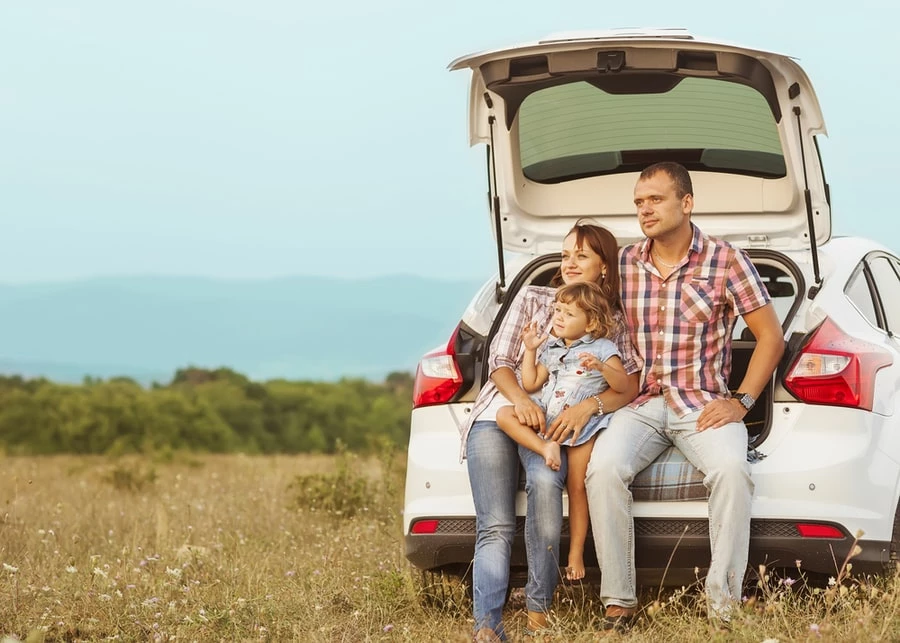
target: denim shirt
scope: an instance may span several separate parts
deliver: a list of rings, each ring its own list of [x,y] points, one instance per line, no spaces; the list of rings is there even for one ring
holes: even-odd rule
[[[607,389],[608,385],[601,372],[581,367],[579,354],[587,352],[604,362],[614,356],[620,357],[619,351],[615,343],[605,338],[595,338],[586,334],[567,347],[563,339],[551,336],[545,348],[539,355],[539,361],[549,371],[549,378],[540,392],[540,403],[546,411],[546,421],[548,425],[565,409]]]

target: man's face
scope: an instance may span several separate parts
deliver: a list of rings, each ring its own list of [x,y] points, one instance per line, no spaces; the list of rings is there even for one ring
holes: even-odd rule
[[[693,206],[692,195],[686,195],[680,198],[677,195],[674,183],[666,172],[658,172],[648,178],[638,181],[634,190],[634,200],[641,230],[648,238],[663,240],[674,237],[679,233],[690,229],[689,216]]]

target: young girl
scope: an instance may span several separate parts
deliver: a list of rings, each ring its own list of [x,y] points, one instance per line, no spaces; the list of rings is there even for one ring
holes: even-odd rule
[[[605,414],[597,394],[609,388],[620,392],[627,389],[629,377],[623,367],[617,347],[608,337],[614,332],[615,324],[609,303],[598,286],[591,282],[579,282],[560,287],[556,292],[550,334],[532,321],[523,328],[522,337],[525,353],[521,368],[522,387],[529,393],[542,392],[534,398],[546,413],[546,426],[550,425],[558,414],[570,406],[592,396],[598,400],[598,412],[584,427],[569,440],[567,488],[569,500],[570,545],[566,577],[570,580],[582,579],[585,573],[583,555],[588,523],[588,507],[585,489],[585,476],[594,440],[598,432],[608,424],[609,415]],[[496,422],[502,430],[519,444],[543,456],[547,465],[557,471],[561,465],[560,443],[546,439],[518,420],[513,406],[505,406],[497,411]],[[547,345],[538,358],[537,349],[546,341]]]

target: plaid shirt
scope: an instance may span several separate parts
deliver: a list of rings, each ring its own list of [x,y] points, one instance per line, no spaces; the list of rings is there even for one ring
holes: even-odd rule
[[[551,287],[529,286],[519,291],[506,313],[501,325],[491,342],[488,360],[489,373],[492,373],[501,367],[507,367],[514,371],[521,385],[520,367],[525,351],[520,335],[526,324],[534,320],[543,333],[549,334],[552,326],[552,316],[556,289]],[[642,365],[640,357],[636,352],[629,335],[625,330],[624,319],[621,311],[616,311],[617,326],[612,338],[620,353],[623,365],[627,373],[639,372]],[[480,390],[468,419],[461,427],[461,458],[465,457],[466,442],[472,425],[478,417],[491,403],[499,392],[492,380],[488,380]]]
[[[702,409],[709,401],[730,396],[727,384],[731,368],[731,335],[736,318],[768,304],[770,297],[755,268],[744,251],[723,241],[708,237],[693,225],[693,237],[687,255],[664,281],[651,260],[649,238],[620,250],[620,268],[623,306],[634,345],[645,360],[641,391],[631,406],[636,407],[657,395],[663,394],[667,404],[681,416]]]

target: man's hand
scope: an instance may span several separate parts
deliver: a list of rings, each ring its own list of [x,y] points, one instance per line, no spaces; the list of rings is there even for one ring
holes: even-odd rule
[[[709,429],[716,429],[729,423],[741,421],[747,413],[747,411],[736,398],[718,399],[707,404],[702,411],[697,421],[697,431],[703,431]]]
[[[591,417],[597,410],[597,403],[592,397],[587,399],[561,412],[547,430],[547,438],[561,444],[576,440],[578,436]]]
[[[514,411],[519,422],[526,426],[530,427],[542,435],[545,430],[546,417],[542,408],[529,397],[525,396],[514,404]]]

